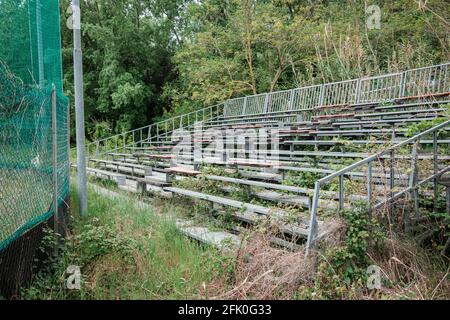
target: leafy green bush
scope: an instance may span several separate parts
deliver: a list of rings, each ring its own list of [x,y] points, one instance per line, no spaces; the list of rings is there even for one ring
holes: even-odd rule
[[[72,265],[77,265],[84,271],[101,259],[110,256],[119,264],[123,263],[128,264],[133,264],[133,253],[140,248],[135,240],[120,233],[115,232],[111,227],[97,225],[98,220],[94,219],[90,223],[85,225],[80,233],[68,239],[60,245],[58,257],[51,257],[45,263],[46,267],[37,273],[31,287],[24,289],[22,293],[24,299],[40,299],[44,293],[52,294],[56,293],[57,297],[74,298],[80,298],[81,292],[70,292],[66,290],[64,283],[64,277],[67,266]],[[40,250],[48,252],[48,248],[53,246],[56,240],[56,236],[53,231],[48,229],[45,234]]]
[[[383,240],[383,236],[378,225],[375,221],[369,221],[367,214],[367,206],[363,203],[356,203],[352,209],[344,210],[340,213],[346,222],[347,226],[343,243],[339,246],[331,247],[326,249],[324,255],[319,257],[316,279],[313,288],[301,288],[301,297],[305,298],[326,299],[343,299],[350,298],[359,291],[363,290],[367,280],[367,269],[370,264],[367,253],[370,246],[380,249]]]

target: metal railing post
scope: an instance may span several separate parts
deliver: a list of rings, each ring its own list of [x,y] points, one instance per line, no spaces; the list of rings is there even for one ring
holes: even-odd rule
[[[156,136],[157,140],[155,141],[159,142],[160,141],[159,130],[159,123],[157,123],[156,126]]]
[[[265,96],[264,109],[264,113],[267,113],[268,112],[269,100],[269,95],[267,92]]]
[[[339,178],[339,210],[343,210],[344,208],[344,175],[340,175]]]
[[[359,104],[361,100],[361,93],[362,83],[363,79],[358,79],[357,85],[356,96],[356,100],[355,98],[356,104]]]
[[[248,101],[248,97],[247,95],[244,99],[244,102],[242,110],[242,115],[244,116],[246,113],[247,105]]]
[[[416,187],[417,179],[417,167],[418,149],[420,141],[421,140],[418,140],[413,147],[412,154],[411,159],[412,157],[411,166],[411,172],[409,184],[409,188],[411,188],[411,193],[413,200],[414,204],[414,208],[415,218],[419,217],[419,206],[418,195],[418,191]]]
[[[403,97],[405,96],[406,88],[406,72],[402,72],[401,75],[401,79],[400,92],[400,96],[398,97]]]
[[[320,107],[324,105],[325,93],[325,86],[324,83],[321,87],[320,94],[319,103],[318,107]]]
[[[435,213],[437,210],[437,199],[439,195],[439,190],[438,177],[436,176],[438,172],[438,148],[437,137],[437,133],[435,130],[433,133],[433,172],[435,176],[433,181],[434,187],[434,202],[433,204]]]
[[[228,103],[227,100],[224,104],[224,106],[223,115],[226,116],[228,115]]]
[[[309,225],[308,237],[306,247],[306,256],[308,256],[310,252],[314,247],[317,234],[317,212],[319,203],[320,189],[320,183],[316,181],[315,185],[314,194],[313,198],[311,211]]]
[[[372,162],[371,160],[368,164],[368,170],[367,177],[368,181],[367,185],[368,199],[368,213],[369,223],[372,219],[372,181],[373,171]]]
[[[373,174],[372,161],[370,161],[367,165],[367,201],[369,204],[369,211],[371,211],[372,207],[372,178]]]
[[[95,156],[98,157],[100,156],[100,143],[98,140],[96,143],[96,147]]]
[[[395,168],[394,166],[395,152],[396,151],[392,150],[390,152],[390,165],[389,184],[390,192],[390,196],[392,199],[394,195],[395,179]],[[393,207],[391,202],[390,211],[392,214],[393,212]]]
[[[290,92],[290,98],[288,106],[288,111],[292,111],[293,109],[294,101],[295,91],[293,88]]]

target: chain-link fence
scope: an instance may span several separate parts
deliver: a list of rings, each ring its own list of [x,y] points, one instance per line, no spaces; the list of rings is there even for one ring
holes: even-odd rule
[[[56,221],[56,231],[63,233],[68,206],[69,180],[69,136],[68,101],[62,92],[61,51],[59,8],[59,0],[1,0],[0,5],[0,73],[0,295],[11,296],[17,294],[20,285],[31,276],[31,265],[37,254],[43,234],[42,230],[48,223],[53,227]]]

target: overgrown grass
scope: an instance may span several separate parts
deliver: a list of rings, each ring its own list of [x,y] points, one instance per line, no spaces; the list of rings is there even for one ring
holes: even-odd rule
[[[207,298],[246,299],[258,298],[263,299],[446,299],[450,289],[448,259],[437,255],[434,246],[420,247],[408,236],[374,220],[369,222],[366,215],[367,209],[363,203],[355,203],[353,208],[341,212],[341,225],[332,237],[326,240],[318,254],[306,259],[302,251],[292,252],[275,248],[269,245],[273,230],[270,225],[262,225],[253,229],[246,234],[246,245],[241,248],[236,257],[228,257],[209,247],[204,247],[186,238],[177,231],[174,221],[176,216],[184,216],[212,227],[215,223],[206,223],[207,217],[212,221],[212,209],[175,198],[171,201],[155,201],[144,209],[136,206],[136,198],[112,200],[89,190],[89,215],[84,218],[78,217],[74,190],[72,190],[73,221],[70,235],[62,246],[60,257],[50,260],[45,269],[36,275],[30,287],[23,290],[23,299],[203,299]],[[80,291],[68,291],[65,286],[66,270],[69,265],[80,266],[82,274],[82,286]],[[367,290],[367,268],[372,264],[382,269],[382,288],[378,290]],[[54,235],[49,231],[44,242],[48,244],[54,243]],[[217,221],[223,227],[227,223]]]
[[[174,212],[163,212],[163,217],[150,209],[140,209],[135,206],[135,199],[125,200],[112,200],[89,190],[89,212],[86,218],[80,218],[77,213],[75,193],[72,189],[72,216],[73,220],[71,234],[62,246],[60,258],[51,260],[47,268],[36,275],[30,287],[23,290],[23,299],[193,299],[200,298],[199,292],[204,288],[204,284],[219,278],[226,277],[232,266],[230,258],[225,257],[212,248],[204,247],[186,238],[177,231],[173,218]],[[82,278],[82,288],[78,291],[68,291],[65,287],[65,271],[69,265],[81,266]],[[51,243],[53,237],[50,232],[46,238],[46,242]],[[200,297],[205,298],[204,293]]]

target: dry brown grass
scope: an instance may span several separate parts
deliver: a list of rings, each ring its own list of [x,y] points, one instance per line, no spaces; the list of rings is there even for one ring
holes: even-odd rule
[[[305,258],[303,250],[292,252],[273,247],[270,240],[273,234],[264,227],[252,232],[246,243],[238,253],[235,263],[232,284],[228,283],[230,279],[216,279],[212,282],[204,285],[201,291],[200,298],[224,299],[236,300],[241,299],[260,299],[264,300],[283,299],[292,299],[303,296],[300,291],[306,288],[314,292],[324,285],[318,283],[329,279],[315,278],[317,261],[321,254]],[[342,299],[354,299],[365,300],[386,299],[390,300],[403,299],[425,300],[450,299],[450,290],[449,261],[444,260],[430,254],[407,239],[399,238],[395,234],[385,239],[384,249],[380,251],[371,246],[367,253],[372,264],[381,267],[382,289],[378,290],[368,290],[363,283],[350,284],[347,288],[348,294],[342,295]],[[331,237],[326,237],[327,242],[322,242],[322,247],[336,247],[344,245],[345,223],[337,218],[333,223],[334,230]],[[317,297],[324,297],[320,292],[316,292]],[[347,286],[342,282],[343,287]]]
[[[260,228],[257,230],[252,231],[246,242],[239,251],[236,258],[235,263],[232,288],[231,290],[223,290],[230,285],[225,284],[226,279],[218,279],[209,284],[204,286],[204,294],[213,299],[229,299],[233,300],[242,299],[260,299],[264,300],[281,299],[292,299],[295,295],[301,284],[312,284],[315,267],[315,258],[312,256],[306,258],[304,254],[304,250],[293,252],[274,247],[271,243],[271,239],[274,235],[273,231],[266,228]]]
[[[432,256],[412,242],[404,238],[400,239],[394,236],[386,239],[386,243],[382,254],[369,252],[368,254],[373,263],[381,268],[385,284],[382,289],[378,291],[375,297],[390,299],[410,299],[425,300],[450,299],[450,279],[449,275],[450,265],[448,258]],[[374,298],[369,292],[368,298]]]

